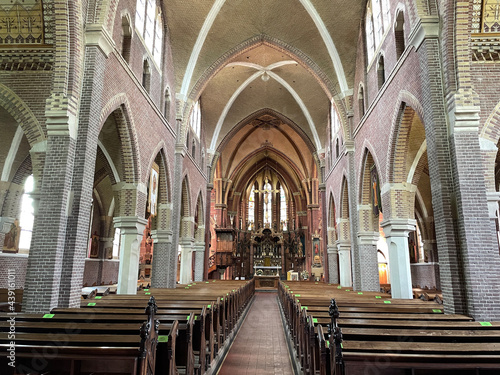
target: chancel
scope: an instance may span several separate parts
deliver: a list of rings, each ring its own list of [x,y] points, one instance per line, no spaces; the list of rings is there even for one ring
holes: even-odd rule
[[[268,374],[361,374],[371,371],[393,374],[494,374],[500,369],[500,93],[500,0],[257,0],[251,1],[83,0],[0,0],[0,373],[27,374]]]

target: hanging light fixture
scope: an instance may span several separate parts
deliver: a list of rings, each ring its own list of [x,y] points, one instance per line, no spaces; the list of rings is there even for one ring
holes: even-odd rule
[[[270,77],[267,72],[268,71],[263,71],[265,72],[261,75],[261,79],[265,82],[267,82],[268,81]]]

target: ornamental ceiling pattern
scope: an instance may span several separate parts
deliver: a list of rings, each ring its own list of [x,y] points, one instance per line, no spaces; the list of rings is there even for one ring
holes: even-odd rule
[[[12,0],[7,4],[0,4],[0,45],[13,44],[44,44],[43,19],[43,9],[41,0]]]

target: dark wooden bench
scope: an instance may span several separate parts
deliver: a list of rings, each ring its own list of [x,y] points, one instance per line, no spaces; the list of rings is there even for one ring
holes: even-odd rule
[[[135,325],[135,334],[111,334],[109,328],[90,332],[77,328],[67,329],[59,332],[29,332],[24,321],[16,322],[15,343],[15,369],[9,366],[9,334],[4,331],[4,324],[0,333],[0,369],[2,374],[17,373],[45,374],[58,373],[98,373],[106,374],[115,373],[139,375],[155,374],[156,349],[158,338],[158,322],[155,317],[155,308],[154,299],[150,299],[146,309],[147,321],[140,325]],[[41,324],[37,322],[40,329]]]
[[[475,322],[469,317],[458,315],[444,315],[442,308],[432,308],[439,305],[432,302],[396,300],[390,299],[391,303],[384,303],[381,297],[375,302],[370,299],[374,296],[369,293],[346,299],[340,288],[338,307],[336,302],[328,307],[319,305],[326,300],[325,291],[334,292],[333,288],[320,287],[306,296],[307,291],[295,285],[293,292],[288,291],[293,287],[281,289],[280,298],[290,329],[294,333],[293,337],[298,356],[304,372],[311,374],[363,374],[370,371],[381,372],[385,374],[405,374],[409,373],[438,374],[446,368],[456,372],[464,368],[477,369],[489,374],[494,369],[500,369],[500,322]],[[296,290],[300,290],[304,295],[296,296]],[[301,303],[311,304],[305,308]],[[424,312],[431,307],[432,312]]]

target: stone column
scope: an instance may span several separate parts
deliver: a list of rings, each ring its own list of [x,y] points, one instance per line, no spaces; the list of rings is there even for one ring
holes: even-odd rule
[[[408,238],[410,232],[415,231],[416,221],[412,219],[389,219],[383,221],[381,224],[385,234],[389,250],[389,267],[391,278],[391,290],[393,298],[413,299],[411,274],[409,253]]]
[[[328,260],[328,264],[329,282],[334,284],[338,284],[339,282],[338,269],[339,265],[338,258],[338,253],[339,255],[338,249],[336,245],[328,245],[327,248]]]
[[[196,242],[194,245],[193,250],[195,254],[195,258],[194,281],[197,281],[195,282],[203,281],[204,277],[205,263],[205,243],[203,242]]]
[[[194,238],[180,238],[181,254],[180,275],[179,280],[180,284],[188,284],[192,282],[193,275],[192,262],[193,252]]]
[[[81,290],[81,282],[78,286],[71,281],[61,280],[61,275],[63,268],[63,262],[72,177],[75,153],[77,121],[75,116],[66,108],[58,106],[59,95],[54,94],[47,100],[47,149],[41,187],[41,197],[38,212],[38,217],[34,227],[27,269],[25,287],[23,298],[23,311],[30,313],[48,313],[53,307],[68,307],[59,304],[59,297],[63,289],[71,292],[73,306],[80,302]],[[83,276],[84,255],[79,263],[78,272]]]
[[[137,285],[139,266],[140,245],[147,222],[147,219],[136,217],[126,217],[115,217],[113,221],[114,221],[115,228],[120,228],[120,259],[117,294],[137,294]]]
[[[254,245],[251,241],[250,248],[250,254],[249,259],[250,265],[249,263],[250,271],[251,275],[254,275],[255,271],[253,267],[254,267]]]
[[[347,241],[339,241],[338,244],[339,263],[340,277],[340,285],[344,287],[352,287],[352,276],[351,247],[351,243]]]
[[[358,232],[358,241],[359,255],[361,267],[360,279],[361,285],[361,290],[366,291],[379,291],[380,289],[378,266],[377,247],[376,248],[377,242],[380,236],[378,232],[367,231],[369,232]]]
[[[356,240],[359,229],[358,195],[358,192],[356,174],[355,149],[353,141],[345,141],[345,147],[349,172],[347,177],[348,181],[349,218],[350,222],[350,236],[351,240],[350,245],[351,250],[352,278],[352,285],[355,290],[362,290],[361,271],[361,262],[360,251],[358,243]],[[349,120],[353,120],[351,116]],[[341,277],[341,285],[342,283],[342,275]]]
[[[169,267],[171,263],[171,258],[174,257],[176,261],[176,255],[172,248],[172,230],[152,230],[151,233],[154,245],[153,249],[152,268],[152,275],[151,286],[154,288],[174,288],[175,284],[172,285],[168,280],[172,279],[168,276],[173,272]]]

